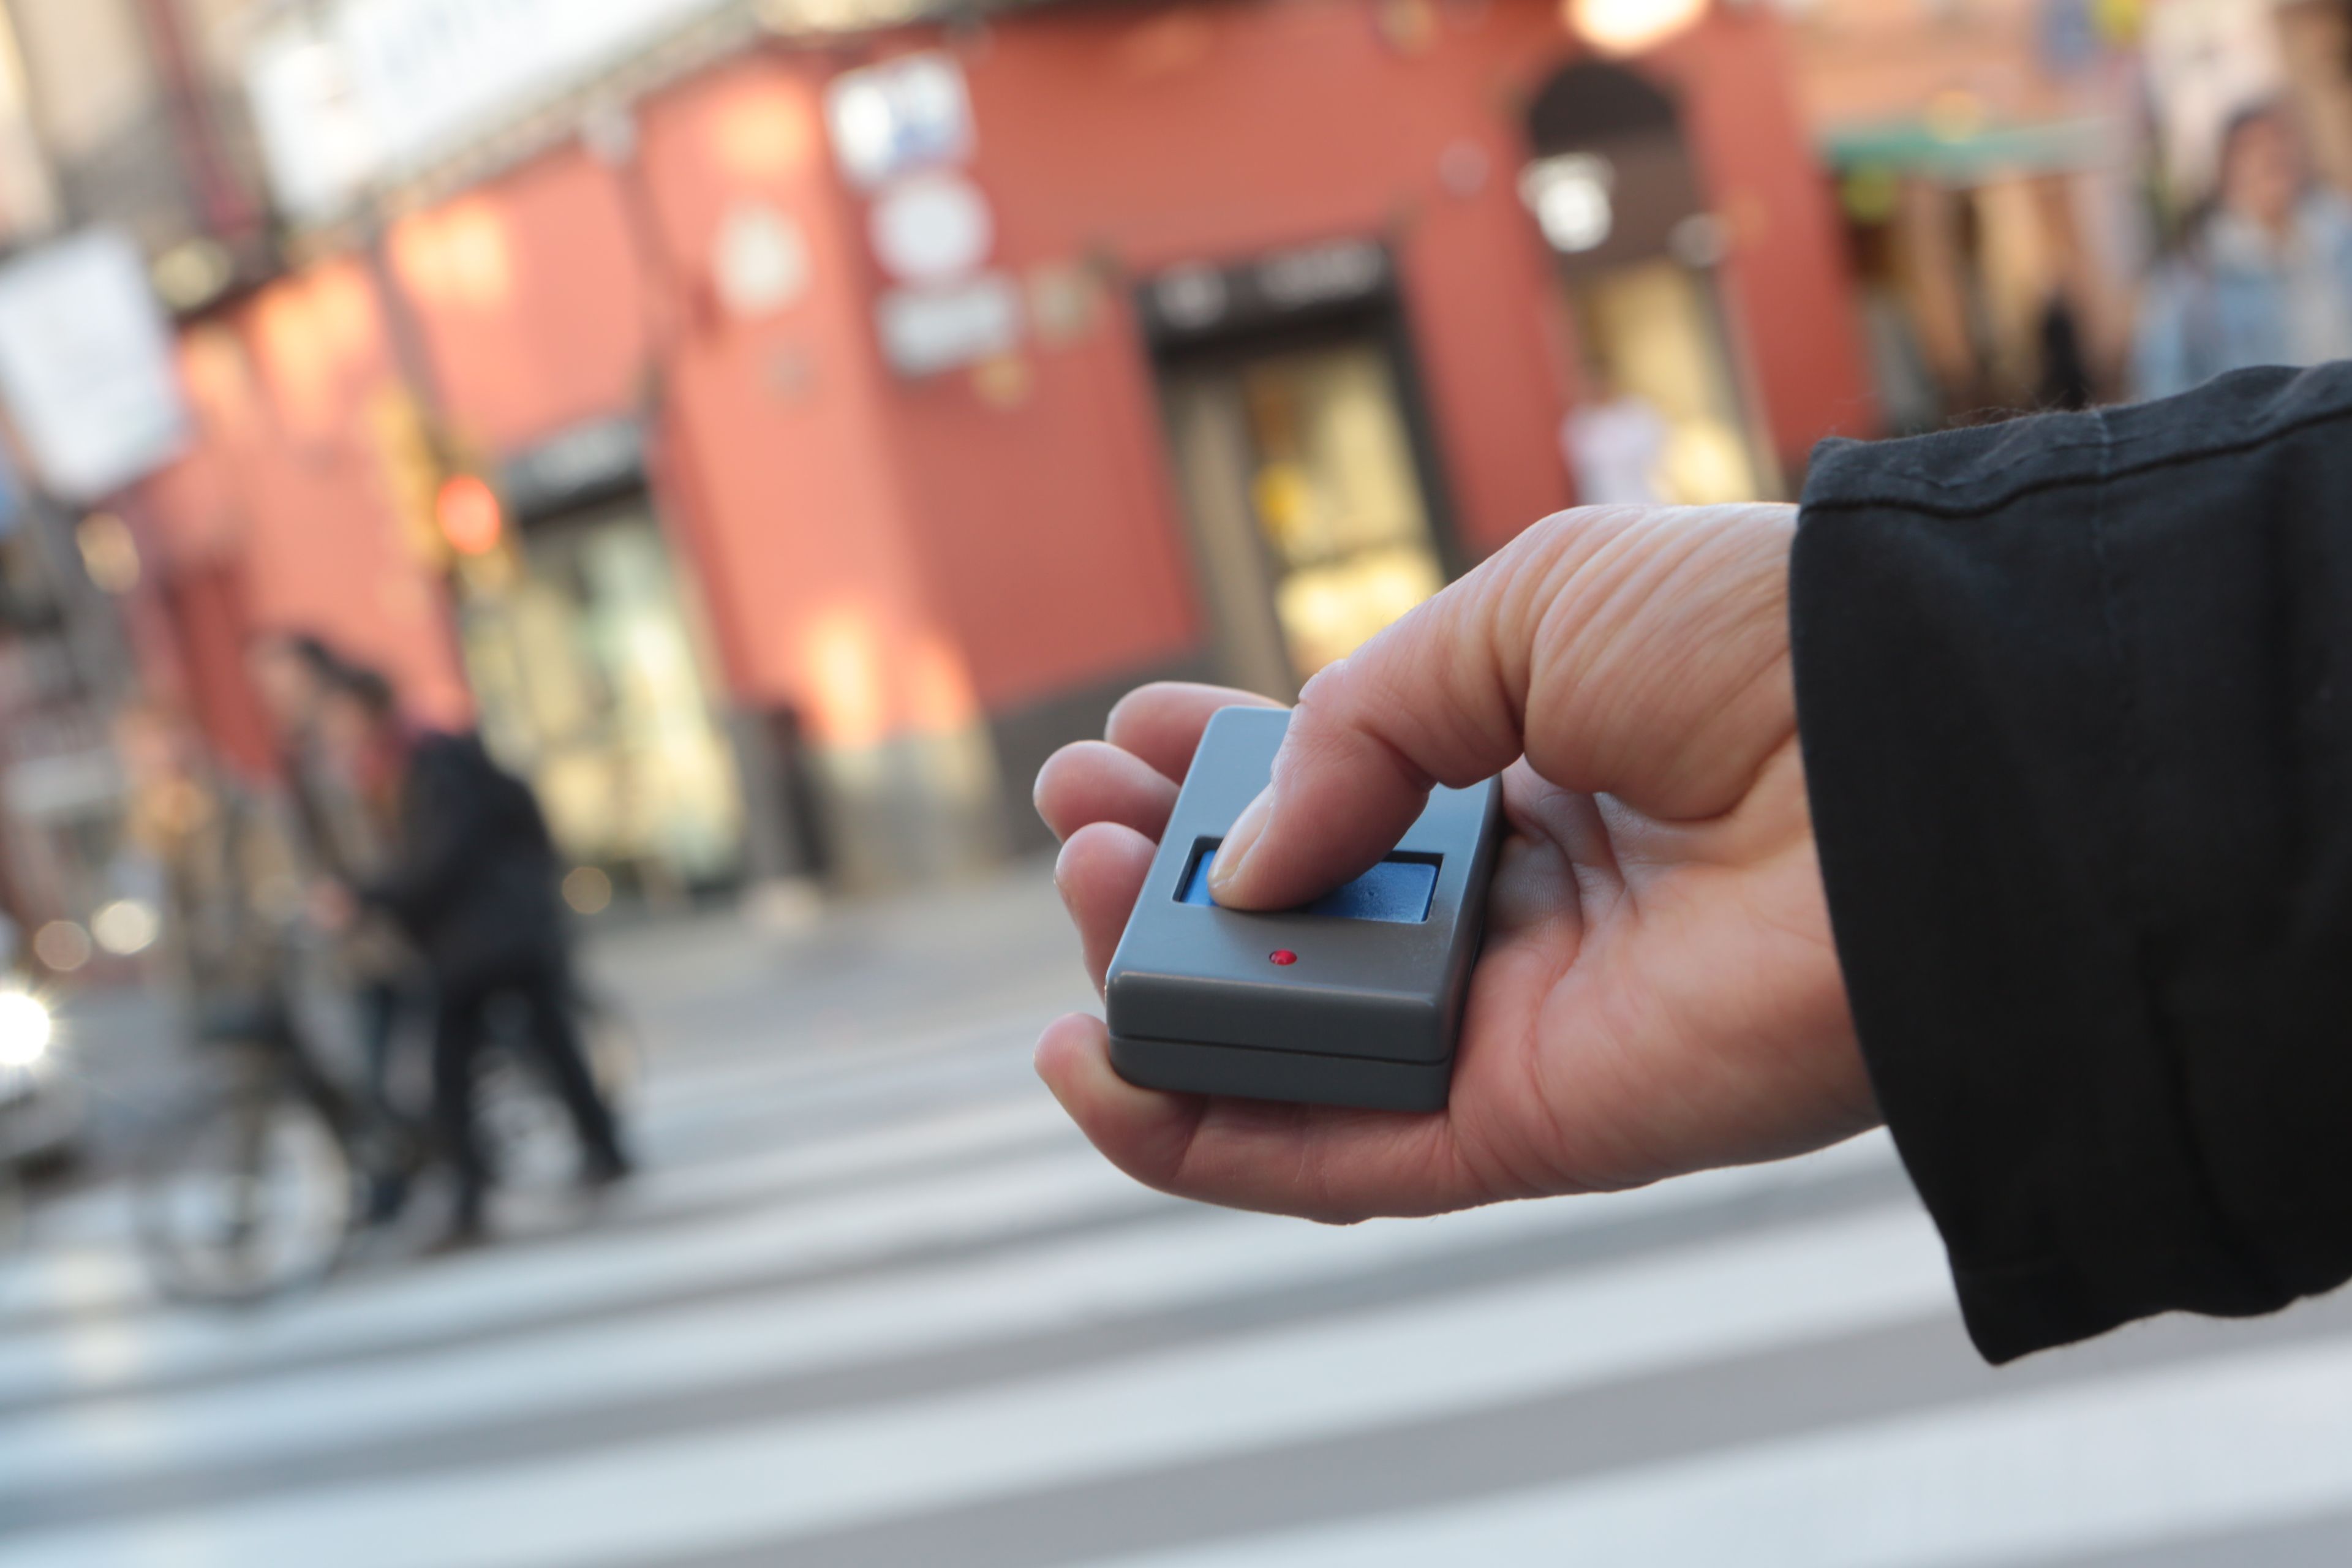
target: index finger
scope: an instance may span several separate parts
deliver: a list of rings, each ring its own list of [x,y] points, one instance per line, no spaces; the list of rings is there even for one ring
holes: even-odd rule
[[[1109,743],[1138,757],[1171,781],[1182,782],[1209,719],[1221,709],[1236,706],[1273,707],[1281,705],[1267,697],[1243,689],[1202,683],[1164,681],[1147,684],[1129,693],[1113,707],[1107,721],[1105,738]]]

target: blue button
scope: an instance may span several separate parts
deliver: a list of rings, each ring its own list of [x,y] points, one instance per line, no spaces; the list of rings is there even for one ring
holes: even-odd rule
[[[1428,919],[1439,867],[1436,858],[1391,857],[1297,912],[1332,918],[1416,924]],[[1213,907],[1207,878],[1219,841],[1205,841],[1197,847],[1178,900],[1194,906]]]

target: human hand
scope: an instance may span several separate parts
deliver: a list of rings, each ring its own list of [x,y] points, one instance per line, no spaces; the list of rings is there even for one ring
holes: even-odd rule
[[[1785,602],[1794,509],[1756,505],[1692,509],[1593,508],[1550,517],[1305,688],[1265,794],[1234,824],[1211,875],[1219,902],[1245,910],[1290,908],[1365,869],[1394,845],[1436,784],[1461,786],[1503,772],[1506,835],[1490,889],[1485,943],[1470,985],[1448,1109],[1413,1115],[1171,1094],[1130,1086],[1111,1069],[1103,1022],[1080,1014],[1051,1025],[1036,1049],[1039,1073],[1089,1138],[1115,1164],[1153,1187],[1207,1201],[1337,1220],[1444,1211],[1494,1200],[1631,1186],[1689,1170],[1787,1156],[1860,1132],[1879,1120],[1848,1014],[1818,868],[1797,740]],[[1065,747],[1040,771],[1035,801],[1064,845],[1055,875],[1098,991],[1207,718],[1218,708],[1265,700],[1209,686],[1153,685],[1131,693],[1111,714],[1106,741]]]

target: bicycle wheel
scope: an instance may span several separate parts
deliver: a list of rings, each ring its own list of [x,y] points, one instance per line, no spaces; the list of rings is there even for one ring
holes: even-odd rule
[[[492,1184],[501,1191],[535,1199],[569,1190],[579,1163],[578,1143],[569,1113],[535,1060],[512,1039],[499,1039],[485,1048],[477,1058],[475,1090],[477,1133]]]
[[[576,1014],[593,1077],[601,1094],[616,1114],[632,1107],[641,1092],[646,1070],[646,1046],[635,1021],[608,1001],[584,998]]]
[[[173,1299],[228,1304],[253,1302],[318,1283],[338,1264],[354,1220],[355,1182],[349,1156],[326,1114],[289,1079],[268,1079],[208,1099],[161,1130],[134,1167],[134,1226],[142,1258],[159,1291]]]

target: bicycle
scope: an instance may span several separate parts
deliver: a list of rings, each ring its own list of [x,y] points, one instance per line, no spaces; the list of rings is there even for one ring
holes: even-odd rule
[[[360,1237],[396,1217],[409,1192],[433,1162],[433,1142],[423,1127],[386,1107],[361,1101],[329,1079],[282,1020],[258,1019],[206,1032],[223,1067],[212,1086],[149,1138],[132,1169],[134,1233],[151,1278],[167,1299],[218,1305],[250,1305],[323,1284],[343,1265]],[[537,1058],[511,1029],[497,1029],[477,1060],[476,1108],[493,1178],[501,1189],[539,1197],[569,1182],[572,1143],[565,1114]],[[635,1032],[612,1006],[583,994],[577,998],[585,1042],[600,1088],[616,1103],[627,1098],[643,1059]]]
[[[167,1299],[225,1305],[248,1305],[320,1284],[341,1266],[354,1237],[389,1215],[427,1163],[428,1144],[421,1131],[384,1108],[363,1104],[327,1078],[284,1019],[262,1015],[231,1026],[199,1027],[199,1036],[215,1055],[213,1081],[147,1139],[131,1163],[133,1233],[150,1277]]]

